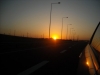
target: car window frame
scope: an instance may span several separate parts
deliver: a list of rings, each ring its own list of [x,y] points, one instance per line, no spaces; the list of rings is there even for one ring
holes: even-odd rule
[[[97,63],[99,67],[97,71],[96,69],[97,75],[100,74],[100,58],[99,60],[100,57],[98,56],[99,52],[96,51],[99,51],[95,49],[92,45],[93,40],[97,31],[100,26],[100,22],[99,22],[94,31],[89,42],[89,47],[90,45],[91,49],[93,52],[95,56]],[[93,58],[92,60],[94,60]]]
[[[100,22],[99,22],[93,33],[89,42],[90,46],[91,44],[93,39],[97,30],[100,25]]]

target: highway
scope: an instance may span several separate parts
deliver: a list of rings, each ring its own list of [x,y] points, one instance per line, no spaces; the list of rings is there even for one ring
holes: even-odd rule
[[[0,53],[1,61],[1,70],[0,75],[9,75],[7,74],[12,75],[38,75],[42,74],[47,75],[56,75],[54,74],[59,75],[57,74],[62,75],[67,75],[65,74],[71,75],[71,74],[75,75],[77,74],[77,70],[79,61],[79,55],[83,50],[85,47],[87,43],[88,42],[82,41],[75,42],[69,41],[65,42],[64,42],[57,44],[57,42],[54,43],[49,45],[44,45],[40,47],[27,48],[26,51],[24,48],[24,50],[22,49],[15,51],[14,50],[9,52],[6,50],[7,52]]]

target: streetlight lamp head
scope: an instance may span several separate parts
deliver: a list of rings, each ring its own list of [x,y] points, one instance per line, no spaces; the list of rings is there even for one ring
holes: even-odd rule
[[[59,5],[61,2],[58,2]]]

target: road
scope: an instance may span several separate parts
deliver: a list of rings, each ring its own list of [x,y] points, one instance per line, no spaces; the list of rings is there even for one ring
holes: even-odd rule
[[[77,73],[77,69],[79,61],[79,55],[83,50],[85,47],[87,43],[83,41],[79,41],[81,42],[64,42],[59,44],[55,43],[51,45],[46,45],[42,47],[30,48],[26,50],[15,51],[0,53],[1,61],[1,66],[0,64],[2,71],[1,69],[0,75],[9,75],[7,74],[12,75],[36,75],[40,74],[49,75],[67,75],[65,74],[71,75],[71,74],[75,75]]]

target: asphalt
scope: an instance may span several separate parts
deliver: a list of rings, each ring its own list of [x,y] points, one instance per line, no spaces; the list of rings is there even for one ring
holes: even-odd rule
[[[34,75],[42,74],[47,75],[64,75],[68,74],[69,75],[73,74],[76,75],[77,73],[78,66],[79,62],[80,58],[79,60],[79,55],[84,49],[87,43],[83,41],[75,42],[69,41],[65,41],[67,42],[62,42],[58,44],[57,42],[51,44],[45,45],[34,47],[30,47],[26,49],[19,48],[19,50],[15,50],[13,49],[9,51],[9,48],[8,51],[6,49],[5,52],[1,52],[0,54],[1,62],[1,70],[0,75],[16,75],[21,74],[25,75],[26,71],[27,72],[30,72],[26,74],[27,75],[27,74]],[[42,64],[42,66],[38,68],[37,69],[37,65],[39,65]],[[28,71],[32,70],[31,71],[31,72]]]

